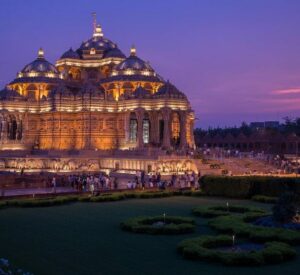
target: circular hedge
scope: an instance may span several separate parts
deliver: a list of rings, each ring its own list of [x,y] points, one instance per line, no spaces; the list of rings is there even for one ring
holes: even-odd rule
[[[218,236],[204,236],[184,240],[177,246],[178,250],[183,256],[185,258],[195,260],[201,260],[213,262],[220,262],[226,265],[242,265],[244,266],[269,264],[282,262],[291,259],[296,256],[296,252],[290,245],[279,242],[268,242],[263,245],[261,249],[257,250],[242,251],[232,250],[222,250],[221,247],[228,247],[232,246],[232,237],[224,235],[220,235]]]
[[[238,216],[220,216],[210,220],[207,224],[214,229],[224,233],[229,233],[250,238],[251,240],[259,242],[274,241],[280,241],[289,243],[293,244],[300,243],[300,232],[298,231],[282,228],[271,228],[252,224],[253,222],[264,215],[257,213],[249,213]]]
[[[190,233],[195,230],[195,222],[193,219],[184,217],[176,216],[150,216],[148,217],[139,217],[131,218],[125,221],[121,222],[120,226],[122,230],[130,231],[135,233],[154,234],[179,234]]]
[[[257,213],[266,214],[266,211],[260,208],[255,207],[251,206],[230,205],[227,206],[225,205],[218,205],[214,206],[201,206],[197,207],[192,210],[192,213],[197,216],[201,216],[207,218],[211,218],[221,216],[225,216],[229,215],[233,213],[241,214],[248,213]]]

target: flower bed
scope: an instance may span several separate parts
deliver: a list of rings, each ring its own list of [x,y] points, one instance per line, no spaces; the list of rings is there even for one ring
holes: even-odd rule
[[[192,212],[194,215],[203,217],[207,218],[211,218],[221,216],[226,216],[231,214],[234,213],[242,214],[247,213],[260,213],[265,215],[266,211],[260,208],[250,206],[230,205],[218,205],[216,206],[200,206],[193,209]]]
[[[120,226],[122,230],[130,231],[135,233],[156,234],[179,234],[190,233],[195,230],[195,222],[193,219],[184,217],[174,216],[156,216],[152,217],[139,217],[131,218],[121,223]]]
[[[213,262],[220,262],[226,265],[241,265],[246,266],[278,263],[292,259],[296,255],[296,251],[290,246],[284,243],[276,242],[267,242],[260,248],[253,247],[243,251],[235,249],[232,242],[232,237],[224,235],[217,236],[204,236],[184,240],[177,246],[178,250],[185,258],[195,260],[201,260]],[[225,250],[219,249],[225,246],[233,246],[232,250],[229,249]]]
[[[252,222],[265,215],[258,213],[250,213],[239,216],[220,216],[213,219],[208,222],[209,226],[219,231],[239,235],[237,236],[242,236],[249,237],[251,240],[260,242],[271,241],[280,241],[289,243],[293,244],[300,243],[300,232],[292,230],[280,228],[269,228],[267,227],[254,225]]]

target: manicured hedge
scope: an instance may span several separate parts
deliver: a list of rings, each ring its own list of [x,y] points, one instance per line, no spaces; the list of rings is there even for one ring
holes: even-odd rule
[[[239,216],[220,216],[215,218],[208,221],[208,225],[214,229],[224,233],[229,233],[250,238],[251,240],[259,242],[274,241],[280,241],[289,243],[293,244],[300,243],[300,232],[293,230],[286,229],[282,228],[274,228],[259,226],[252,224],[252,222],[260,217],[264,216],[264,214],[256,213],[250,213]]]
[[[89,201],[92,202],[100,202],[117,201],[122,200],[126,198],[125,194],[120,193],[116,193],[114,194],[105,194],[98,196],[93,196],[89,198]]]
[[[289,190],[289,191],[300,192],[300,178],[284,177],[260,176],[205,176],[201,178],[201,187],[203,191],[206,195],[215,196],[220,196],[236,198],[250,198],[256,195],[262,195],[274,197],[278,196],[282,193]]]
[[[162,216],[156,216],[152,217],[139,217],[131,218],[127,220],[120,223],[121,230],[130,231],[135,233],[154,234],[180,234],[193,232],[195,229],[195,222],[193,219],[184,217],[174,216],[166,216],[165,218]],[[159,226],[153,225],[158,222],[164,222],[167,224]]]
[[[17,207],[43,207],[63,204],[77,201],[84,202],[102,202],[117,201],[125,199],[142,198],[140,199],[161,198],[175,196],[201,196],[204,194],[200,191],[184,191],[178,190],[176,191],[139,191],[125,192],[107,193],[103,193],[97,196],[92,196],[89,194],[72,195],[68,196],[62,196],[43,198],[38,197],[34,198],[16,199],[0,201],[0,209],[6,207],[10,206]]]
[[[277,202],[278,200],[278,198],[276,197],[272,197],[261,195],[256,195],[252,197],[251,200],[264,203],[268,203],[273,204]]]
[[[78,200],[78,196],[58,196],[60,197],[48,198],[36,198],[28,199],[10,200],[6,201],[6,205],[8,206],[19,207],[46,207],[51,206],[64,204],[76,201]]]
[[[214,206],[200,206],[193,209],[192,212],[194,215],[199,216],[210,218],[221,216],[225,216],[229,215],[233,213],[237,213],[240,214],[252,212],[255,213],[261,213],[266,214],[266,211],[260,208],[255,207],[251,206],[231,205],[225,206],[227,205],[218,205]]]
[[[226,265],[231,265],[248,266],[278,263],[292,259],[296,256],[296,251],[292,247],[287,244],[278,242],[267,242],[261,250],[254,250],[247,252],[232,252],[219,250],[218,248],[232,245],[232,236],[220,235],[218,236],[204,236],[184,240],[177,246],[178,250],[185,258],[195,260],[201,260],[213,262],[220,262]]]

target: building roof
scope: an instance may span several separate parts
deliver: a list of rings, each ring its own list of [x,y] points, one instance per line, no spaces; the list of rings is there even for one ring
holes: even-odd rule
[[[64,53],[61,57],[61,59],[80,59],[80,57],[78,53],[72,49],[72,47]]]
[[[43,49],[39,49],[38,53],[38,57],[32,62],[28,64],[17,74],[17,78],[12,81],[11,84],[16,83],[32,83],[36,82],[53,83],[60,81],[60,74],[54,65],[47,61],[44,56],[44,52]]]
[[[119,72],[127,70],[140,71],[145,71],[154,72],[153,68],[152,68],[148,62],[146,62],[138,57],[136,54],[136,49],[133,47],[132,46],[130,56],[120,63],[114,68],[114,72],[115,71]]]
[[[44,58],[44,52],[41,48],[38,53],[38,57],[32,62],[26,65],[21,71],[21,73],[29,73],[33,72],[40,73],[51,73],[58,74],[58,72],[55,66],[49,62]]]
[[[118,49],[117,44],[108,39],[103,36],[102,28],[98,24],[94,31],[93,36],[93,37],[83,42],[82,42],[81,46],[77,49],[77,53],[84,59],[86,55],[87,55],[89,59],[92,58],[99,59],[110,57],[114,57],[125,58],[125,55]]]
[[[0,98],[1,100],[18,99],[23,99],[25,98],[16,91],[12,89],[4,88],[4,89],[0,91]]]
[[[168,81],[165,84],[159,88],[158,92],[154,94],[154,97],[171,98],[177,98],[186,99],[186,96],[180,91],[172,84]]]

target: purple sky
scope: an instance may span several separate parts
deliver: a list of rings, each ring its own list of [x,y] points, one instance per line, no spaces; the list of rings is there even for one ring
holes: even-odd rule
[[[239,125],[241,121],[278,120],[285,116],[300,116],[300,0],[294,0],[143,0],[115,0],[111,1],[93,0],[1,0],[0,19],[0,83],[1,87],[12,80],[18,71],[34,59],[40,45],[44,48],[47,60],[54,62],[69,47],[77,48],[83,40],[92,36],[92,23],[91,12],[97,12],[98,21],[102,26],[105,37],[117,43],[121,50],[127,54],[131,45],[136,44],[138,56],[145,60],[149,60],[154,69],[166,79],[170,80],[181,90],[187,94],[198,118],[197,125],[202,127]]]

